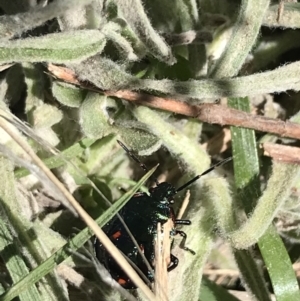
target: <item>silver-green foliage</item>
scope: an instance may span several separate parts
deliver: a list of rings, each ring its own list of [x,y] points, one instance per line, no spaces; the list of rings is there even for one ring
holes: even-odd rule
[[[77,78],[92,89],[117,91],[123,89],[153,93],[195,103],[210,102],[222,97],[237,97],[280,92],[291,90],[299,91],[299,62],[287,64],[270,71],[260,72],[269,63],[276,60],[284,51],[297,48],[300,42],[295,33],[276,39],[276,44],[260,39],[261,25],[277,26],[276,17],[277,6],[269,7],[271,1],[263,0],[221,1],[172,0],[106,0],[57,0],[47,4],[28,0],[19,5],[13,1],[0,1],[0,6],[4,13],[0,18],[0,64],[15,64],[4,76],[0,84],[1,100],[11,108],[22,102],[27,120],[42,139],[35,138],[39,143],[32,143],[33,147],[50,167],[60,167],[66,164],[66,158],[83,171],[80,175],[74,166],[65,169],[76,184],[89,183],[86,175],[104,176],[108,183],[111,173],[124,175],[124,154],[115,150],[116,137],[141,154],[150,155],[163,145],[187,172],[190,176],[202,173],[210,164],[208,153],[200,148],[198,143],[202,128],[199,123],[177,116],[143,107],[136,107],[123,101],[61,82],[48,75],[47,65],[52,63],[63,64],[72,70]],[[217,233],[230,244],[240,268],[244,263],[245,270],[243,278],[251,293],[267,301],[269,297],[252,255],[236,249],[246,249],[258,242],[265,248],[266,236],[273,234],[271,226],[274,217],[282,210],[298,172],[297,167],[276,163],[265,189],[256,201],[243,223],[238,216],[238,210],[227,181],[219,178],[201,179],[192,189],[192,196],[187,215],[193,222],[193,226],[186,230],[189,237],[187,243],[198,255],[183,254],[177,272],[169,275],[174,278],[171,287],[171,300],[198,300],[204,265],[213,247],[214,227],[218,229]],[[29,222],[21,219],[8,231],[11,217],[2,210],[3,217],[8,220],[7,225],[1,224],[2,233],[7,233],[7,241],[3,241],[1,248],[6,246],[14,233],[34,226]],[[283,16],[282,23],[285,27],[299,27],[299,3],[286,4],[286,12],[289,17]],[[14,274],[28,275],[28,269],[18,257],[13,257],[12,264],[7,266],[14,282],[20,279]],[[36,251],[41,249],[40,240],[32,245],[24,232],[24,249],[33,266],[38,262]],[[243,132],[234,142],[248,147],[249,152],[256,153],[254,132],[246,140]],[[0,163],[8,189],[15,190],[11,170],[6,168],[9,164],[4,158]],[[22,158],[24,154],[6,135],[2,135],[1,143]],[[66,156],[61,157],[41,151],[40,142],[46,149],[50,145],[59,147]],[[56,266],[53,257],[50,266],[38,276],[31,274],[28,279],[31,285]],[[4,186],[0,192],[1,204],[15,202],[17,198],[13,193],[8,198]],[[25,288],[22,281],[16,287],[19,291],[10,290],[9,301]],[[241,173],[236,176],[236,183],[247,183],[251,180]],[[242,68],[247,57],[250,68],[246,76]],[[58,283],[54,274],[50,282],[53,289]],[[34,285],[29,292],[33,297],[37,293]],[[50,238],[56,235],[51,229],[47,234]],[[270,271],[275,284],[279,278]],[[237,158],[243,153],[242,149],[234,154]],[[257,158],[250,163],[258,168]],[[62,289],[62,297],[66,298],[63,285],[59,283]],[[183,275],[179,284],[176,278],[178,274]],[[23,292],[20,299],[29,299]],[[251,279],[251,268],[256,279]],[[273,289],[277,292],[282,288],[277,286]],[[45,288],[41,293],[46,300]],[[42,259],[47,258],[42,249]],[[286,284],[289,277],[281,280]],[[246,188],[237,184],[240,190]],[[20,265],[15,271],[14,264]],[[193,133],[186,131],[192,128]]]

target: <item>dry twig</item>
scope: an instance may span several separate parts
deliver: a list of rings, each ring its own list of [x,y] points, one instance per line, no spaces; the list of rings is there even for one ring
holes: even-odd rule
[[[299,164],[300,162],[300,148],[291,146],[283,145],[272,143],[267,142],[260,145],[260,146],[264,151],[264,155],[267,156],[271,157],[275,160],[288,163],[292,163]]]
[[[171,242],[169,234],[172,228],[173,221],[170,218],[167,223],[163,224],[163,234],[161,230],[161,225],[162,224],[158,223],[157,232],[158,233],[157,238],[155,241],[155,282],[154,291],[156,296],[158,300],[165,301],[169,301],[168,294],[168,277],[167,268],[170,262],[170,258]]]
[[[103,91],[85,82],[79,82],[74,72],[66,68],[53,65],[49,65],[48,70],[53,73],[55,77],[69,83],[74,84],[86,89],[105,94],[105,95],[124,99],[131,102],[138,104],[171,112],[199,119],[200,121],[212,124],[228,125],[252,129],[258,131],[272,133],[284,137],[300,139],[300,125],[288,121],[284,121],[277,119],[254,115],[224,106],[216,104],[206,103],[198,105],[193,105],[170,98],[157,97],[149,94],[127,90],[111,91]]]

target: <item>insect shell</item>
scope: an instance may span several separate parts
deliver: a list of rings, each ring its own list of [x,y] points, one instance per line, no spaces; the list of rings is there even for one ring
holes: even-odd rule
[[[174,212],[171,206],[173,202],[173,197],[176,193],[176,189],[170,184],[166,182],[161,182],[155,187],[149,190],[150,195],[140,192],[134,195],[122,209],[119,213],[122,218],[137,242],[144,255],[153,269],[154,267],[155,253],[154,246],[154,242],[157,232],[157,225],[160,221],[162,225],[168,221],[168,219],[172,219],[174,226],[170,233],[172,237],[178,233],[182,234],[184,232],[176,230],[175,226],[177,223],[190,224],[190,221],[182,220],[176,220],[174,216]],[[154,282],[154,276],[147,266],[128,233],[118,217],[115,217],[102,228],[118,249],[126,256],[130,263],[137,267],[147,278],[150,282]],[[128,289],[135,288],[135,286],[124,271],[118,265],[106,250],[101,243],[97,240],[95,244],[96,255],[100,262],[105,266],[112,276],[119,284]],[[178,264],[178,260],[175,256],[171,254],[170,263],[167,271],[174,269]]]

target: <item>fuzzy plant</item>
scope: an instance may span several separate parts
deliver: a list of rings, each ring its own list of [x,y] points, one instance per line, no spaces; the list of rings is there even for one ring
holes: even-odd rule
[[[297,278],[299,271],[300,212],[299,208],[300,170],[299,165],[300,113],[299,109],[300,71],[300,4],[292,1],[210,0],[24,0],[0,1],[0,170],[3,178],[0,187],[0,300],[81,300],[235,301],[239,300],[280,301],[299,301],[300,293]],[[174,207],[177,214],[185,194],[189,202],[183,216],[192,224],[181,229],[187,234],[186,246],[194,252],[187,252],[176,237],[167,251],[179,258],[178,267],[169,273],[167,280],[155,276],[155,289],[149,287],[120,252],[102,229],[138,191],[147,192],[154,178],[159,182],[167,181],[177,188],[208,169],[210,165],[231,156],[233,161],[202,177],[176,196]],[[120,286],[95,256],[93,243],[95,236],[138,288],[129,292]],[[120,140],[146,164],[148,172],[144,172],[118,144]]]

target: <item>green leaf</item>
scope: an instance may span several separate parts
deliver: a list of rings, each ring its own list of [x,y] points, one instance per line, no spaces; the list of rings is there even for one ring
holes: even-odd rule
[[[209,166],[209,160],[208,156],[204,150],[200,148],[198,144],[187,137],[179,130],[170,123],[166,121],[160,116],[158,112],[149,108],[140,106],[135,108],[133,112],[138,121],[143,123],[147,126],[148,130],[161,140],[164,146],[166,146],[171,153],[182,162],[188,166],[189,171],[193,171],[195,175],[200,174]]]
[[[89,4],[93,0],[82,0],[74,2],[74,0],[65,0],[63,1],[55,1],[50,3],[46,5],[37,5],[33,8],[34,4],[28,1],[14,2],[4,2],[1,7],[6,14],[7,15],[1,15],[0,20],[0,37],[4,39],[6,38],[10,38],[17,35],[21,36],[24,32],[42,25],[48,21],[65,14],[68,10],[72,10],[75,6],[82,9],[82,6]],[[25,11],[27,12],[17,13],[21,11]]]
[[[81,80],[85,81],[85,80],[89,81],[95,85],[99,88],[103,90],[111,90],[115,91],[117,90],[126,88],[127,89],[133,88],[138,81],[139,80],[130,74],[131,73],[126,72],[124,66],[117,63],[105,57],[99,56],[94,56],[81,63],[77,64],[70,64],[70,68],[72,68]]]
[[[271,71],[261,72],[250,75],[232,78],[216,79],[193,80],[185,81],[177,81],[165,79],[161,80],[144,79],[134,83],[133,88],[148,91],[153,93],[153,91],[166,94],[167,95],[180,96],[182,100],[192,98],[194,99],[194,103],[202,103],[204,98],[214,99],[222,97],[241,97],[259,95],[257,94],[280,92],[290,90],[299,91],[299,74],[300,62],[296,62],[290,64],[284,65]]]
[[[147,47],[149,52],[156,57],[161,60],[168,64],[172,65],[176,60],[172,53],[171,49],[160,35],[155,30],[152,26],[148,17],[146,14],[141,1],[137,0],[123,0],[121,1],[117,1],[118,5],[118,8],[130,26],[135,32],[141,40]]]
[[[110,116],[108,115],[107,108],[111,99],[109,97],[92,92],[89,92],[86,97],[80,108],[80,124],[85,135],[90,138],[101,138],[115,132],[116,130],[115,126],[110,123]]]
[[[1,156],[0,161],[0,165],[1,177],[4,182],[0,187],[0,197],[1,215],[0,230],[1,234],[0,247],[0,251],[3,262],[8,270],[10,276],[14,283],[18,282],[23,277],[29,273],[29,270],[19,249],[20,245],[17,245],[15,241],[17,241],[16,232],[21,238],[24,234],[28,236],[29,222],[24,218],[24,214],[21,210],[21,208],[17,198],[14,178],[12,168],[12,163],[7,159]],[[39,292],[35,286],[31,286],[28,291],[24,292],[19,296],[22,301],[29,300],[40,300]],[[31,246],[30,244],[23,245],[23,247],[30,250],[33,247],[31,242]],[[39,244],[37,241],[35,245]]]
[[[255,134],[253,130],[235,127],[231,127],[231,133],[233,148],[235,182],[238,193],[238,197],[242,202],[247,214],[250,213],[255,205],[257,200],[260,195],[259,182],[259,166]],[[250,110],[250,106],[248,98],[239,98],[235,99],[229,99],[229,106],[239,110],[249,112]]]
[[[69,107],[75,108],[79,108],[84,99],[86,95],[86,91],[82,89],[78,88],[73,85],[68,84],[66,83],[54,81],[52,85],[52,92],[54,97],[62,104]]]
[[[258,158],[255,137],[255,132],[252,130],[234,127],[231,127],[232,146],[234,161],[234,171],[236,187],[238,193],[238,197],[244,210],[249,214],[256,203],[259,193],[259,180],[258,182],[259,169]],[[264,301],[270,301],[270,296],[261,272],[255,261],[251,252],[244,250],[234,250],[234,254],[236,261],[241,273],[245,286],[257,300]],[[250,106],[248,98],[238,98],[236,99],[229,99],[229,106],[248,112],[250,111]]]
[[[200,290],[199,301],[240,301],[236,297],[230,294],[227,290],[211,281],[205,277],[203,277]]]
[[[0,220],[0,232],[2,239],[1,238],[0,249],[1,257],[4,262],[7,269],[11,278],[12,278],[13,282],[17,282],[21,278],[29,273],[28,267],[26,265],[16,245],[13,244],[14,239],[11,234],[7,227],[8,227],[9,223],[4,221],[2,216]],[[28,290],[20,293],[19,297],[21,301],[30,300],[40,300],[40,296],[38,291],[35,286],[31,286]]]
[[[273,286],[275,296],[277,301],[295,301],[300,300],[300,294],[298,282],[290,259],[285,246],[273,225],[271,225],[264,235],[260,238],[258,244],[263,258]]]
[[[252,213],[243,225],[241,225],[239,229],[231,233],[228,237],[233,246],[240,249],[247,248],[258,242],[260,237],[264,234],[272,223],[277,213],[289,196],[294,182],[297,177],[299,170],[299,166],[293,164],[289,164],[274,162],[273,165],[272,174],[268,181],[266,188]]]
[[[243,0],[241,3],[241,8],[239,9],[239,13],[232,29],[231,34],[226,44],[226,47],[222,55],[213,66],[212,70],[210,70],[210,77],[219,78],[233,77],[237,74],[244,63],[246,58],[253,47],[259,33],[264,16],[269,6],[270,0],[259,0],[255,1],[247,0]],[[245,21],[247,24],[245,27]]]
[[[218,177],[213,177],[205,180],[204,184],[204,188],[205,188],[203,197],[213,204],[213,206],[215,213],[215,221],[219,229],[222,236],[226,237],[227,233],[229,233],[235,230],[237,226],[236,223],[236,218],[234,212],[234,206],[235,204],[232,199],[228,183],[226,179]]]
[[[96,141],[95,139],[85,138],[78,142],[73,145],[67,149],[61,152],[61,154],[53,156],[49,158],[43,160],[44,164],[50,169],[56,168],[61,166],[67,164],[67,161],[72,159],[73,158],[81,155],[83,151],[84,151]],[[20,168],[15,171],[15,176],[16,178],[20,178],[29,175],[30,173],[27,169],[23,168]]]
[[[122,142],[123,140],[126,145],[130,145],[130,148],[135,151],[140,155],[142,156],[146,156],[150,155],[156,151],[161,147],[161,140],[154,135],[146,131],[138,129],[139,128],[130,128],[118,126],[118,133],[122,138]]]
[[[80,31],[72,31],[49,34],[41,37],[31,38],[0,42],[0,63],[21,62],[40,62],[42,61],[55,63],[79,62],[98,53],[101,53],[106,43],[105,36],[97,30],[82,30]]]

